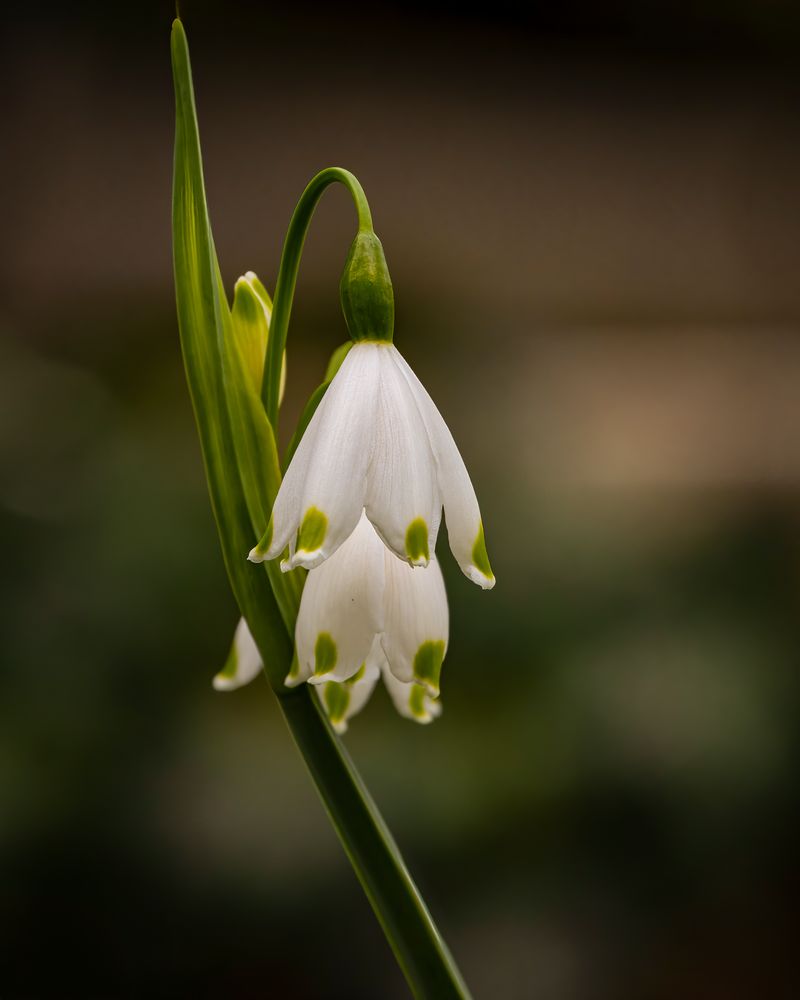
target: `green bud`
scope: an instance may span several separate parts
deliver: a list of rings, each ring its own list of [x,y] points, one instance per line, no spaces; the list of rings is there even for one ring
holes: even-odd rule
[[[366,340],[392,342],[394,321],[394,303],[392,286],[381,242],[371,230],[361,230],[357,235],[350,249],[340,284],[340,296],[345,319],[352,339],[356,342]]]
[[[254,272],[248,272],[238,279],[235,285],[232,311],[233,331],[255,391],[260,392],[272,305],[269,297]]]
[[[232,330],[253,388],[256,393],[260,393],[272,312],[272,301],[264,286],[253,271],[248,271],[235,283],[232,313]],[[279,405],[282,400],[286,381],[286,355],[284,350],[281,371],[279,393]]]

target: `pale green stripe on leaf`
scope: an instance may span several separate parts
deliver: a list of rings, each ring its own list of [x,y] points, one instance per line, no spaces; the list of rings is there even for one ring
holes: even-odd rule
[[[181,21],[174,22],[171,43],[176,100],[176,131],[173,200],[173,237],[176,296],[183,357],[200,439],[208,484],[227,570],[235,596],[267,664],[272,684],[280,688],[291,656],[291,644],[266,574],[245,560],[253,539],[267,525],[266,515],[259,526],[254,526],[239,466],[237,444],[234,439],[233,420],[225,388],[236,368],[236,353],[228,350],[232,342],[230,312],[225,299],[206,206],[200,148],[187,43]],[[274,491],[280,479],[275,456],[270,476]]]

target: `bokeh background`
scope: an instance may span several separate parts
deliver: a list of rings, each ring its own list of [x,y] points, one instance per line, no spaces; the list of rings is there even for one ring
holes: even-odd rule
[[[212,222],[227,286],[250,267],[272,288],[284,229],[303,184],[323,165],[347,165],[365,184],[395,283],[398,344],[432,393],[460,443],[481,500],[498,588],[484,595],[462,577],[439,540],[453,615],[440,721],[425,729],[400,720],[379,691],[346,739],[478,998],[564,1000],[796,996],[800,512],[800,135],[799,8],[779,0],[530,5],[494,4],[183,4],[192,54]],[[3,15],[1,198],[4,246],[0,294],[0,518],[3,594],[0,604],[0,996],[12,997],[402,998],[406,987],[312,789],[265,682],[228,696],[211,691],[237,617],[218,550],[179,353],[171,275],[170,198],[173,125],[168,4],[36,4]],[[307,242],[290,341],[286,432],[344,333],[336,287],[355,221],[344,192],[327,194]]]

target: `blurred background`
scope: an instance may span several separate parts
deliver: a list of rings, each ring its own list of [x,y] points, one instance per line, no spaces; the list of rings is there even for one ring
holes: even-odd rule
[[[572,1000],[797,996],[800,491],[800,90],[798,6],[779,0],[533,5],[499,1],[482,7],[450,3],[361,5],[182,3],[192,54],[211,217],[226,285],[250,267],[272,288],[285,227],[305,182],[324,165],[349,166],[365,184],[395,284],[398,345],[432,393],[459,442],[479,494],[498,588],[485,594],[464,580],[440,539],[452,616],[441,720],[422,728],[399,719],[379,690],[346,741],[396,836],[477,998]],[[218,549],[179,352],[171,273],[170,202],[173,127],[168,4],[36,4],[3,16],[0,188],[5,251],[0,274],[0,522],[4,595],[0,608],[0,996],[9,997],[404,998],[407,989],[326,818],[265,682],[226,696],[211,691],[237,617]],[[344,334],[337,285],[355,221],[344,192],[326,194],[307,241],[290,340],[284,436]]]

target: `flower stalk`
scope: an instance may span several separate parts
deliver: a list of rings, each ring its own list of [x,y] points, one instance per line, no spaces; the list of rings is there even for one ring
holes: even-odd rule
[[[320,705],[306,684],[291,689],[283,684],[292,662],[294,624],[302,579],[294,574],[281,574],[276,564],[254,565],[244,558],[253,540],[264,531],[281,479],[275,440],[281,372],[290,310],[303,242],[314,209],[324,189],[333,182],[344,182],[356,202],[360,231],[371,231],[371,216],[362,188],[351,174],[336,167],[321,173],[308,186],[292,219],[286,239],[271,318],[261,406],[236,339],[230,308],[224,293],[208,217],[187,40],[180,20],[174,21],[171,43],[176,100],[176,131],[173,206],[174,271],[182,351],[218,533],[231,586],[290,731],[312,777],[327,812],[415,996],[429,1000],[469,997],[468,990],[375,804]]]
[[[276,282],[262,393],[265,410],[274,432],[277,437],[280,384],[280,365],[286,345],[289,323],[303,246],[313,214],[325,190],[334,183],[342,183],[352,197],[357,212],[359,233],[372,233],[372,217],[365,193],[360,183],[352,173],[340,167],[331,167],[321,171],[310,181],[300,198],[291,218],[284,243]]]

